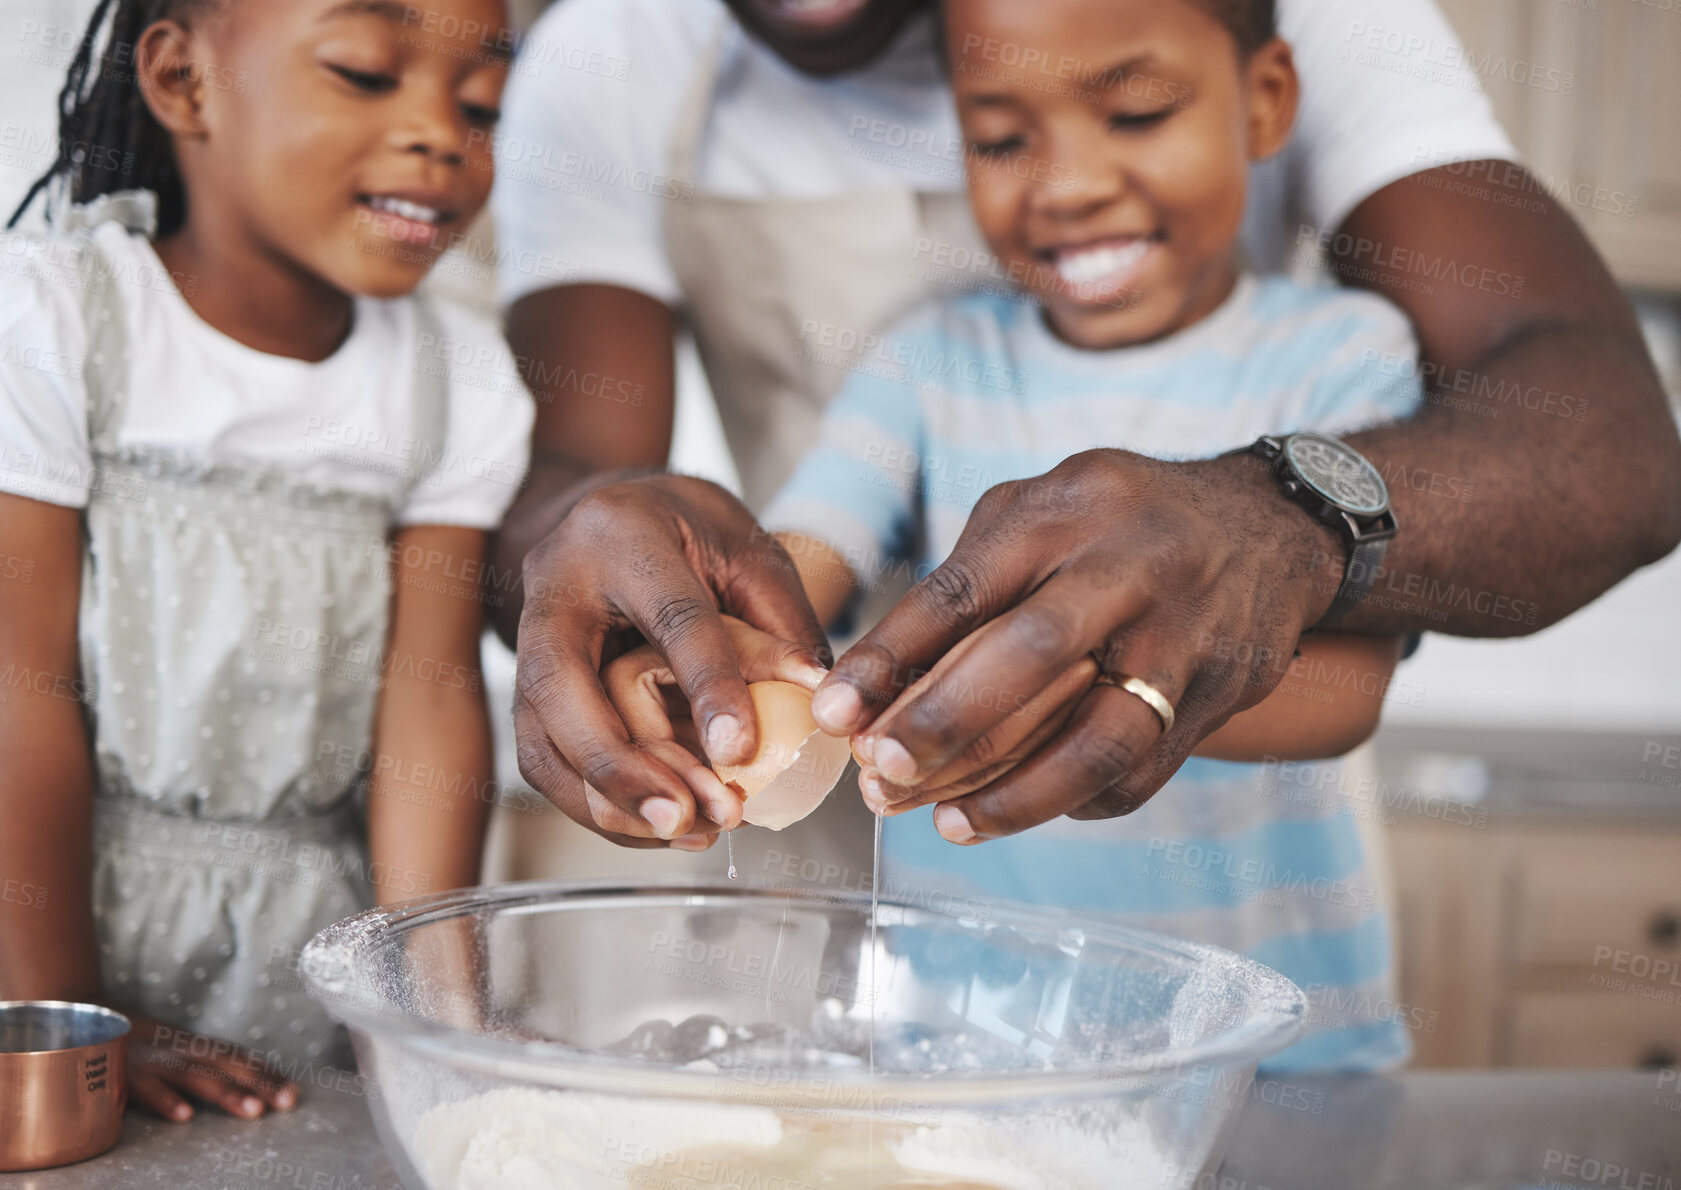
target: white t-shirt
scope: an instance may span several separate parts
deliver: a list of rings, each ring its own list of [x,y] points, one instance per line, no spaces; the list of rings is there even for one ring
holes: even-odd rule
[[[719,0],[562,0],[537,23],[516,64],[504,101],[493,206],[501,241],[499,284],[503,302],[552,285],[593,282],[622,285],[676,304],[681,292],[664,248],[662,210],[688,193],[671,175],[673,141],[698,71],[720,29],[724,38],[719,78],[699,157],[699,190],[724,196],[808,198],[886,186],[954,192],[963,189],[959,128],[928,18],[915,20],[883,57],[862,71],[826,80],[804,76],[739,28]],[[1268,272],[1286,267],[1304,228],[1334,230],[1362,199],[1402,177],[1447,162],[1516,156],[1473,72],[1432,66],[1466,59],[1449,51],[1459,42],[1433,0],[1278,0],[1281,32],[1293,46],[1302,82],[1302,101],[1292,141],[1282,154],[1254,169],[1245,240],[1251,267]]]
[[[332,357],[313,363],[256,351],[215,330],[192,310],[169,274],[146,238],[108,221],[93,233],[115,268],[129,342],[128,397],[118,445],[156,448],[206,463],[277,465],[307,484],[383,497],[398,503],[398,523],[494,528],[516,493],[528,463],[533,404],[495,327],[478,315],[433,300],[436,332],[421,332],[413,299],[355,301],[353,330]],[[89,401],[83,378],[88,337],[76,273],[77,238],[0,236],[0,491],[70,507],[86,507],[93,474],[89,440]],[[416,398],[416,360],[422,369],[449,378],[449,411],[443,448],[417,449],[416,437],[426,432]]]

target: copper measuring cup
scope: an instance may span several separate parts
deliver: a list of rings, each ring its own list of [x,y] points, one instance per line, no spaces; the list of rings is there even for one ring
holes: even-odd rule
[[[126,1037],[131,1024],[122,1014],[92,1004],[51,1001],[0,1001],[0,1172],[39,1169],[83,1160],[108,1150],[120,1136],[126,1097]]]

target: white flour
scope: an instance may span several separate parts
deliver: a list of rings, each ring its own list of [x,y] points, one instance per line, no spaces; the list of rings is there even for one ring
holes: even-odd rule
[[[431,1109],[420,1121],[413,1143],[433,1190],[584,1190],[625,1186],[624,1169],[658,1164],[662,1156],[704,1146],[722,1144],[751,1150],[773,1147],[783,1136],[777,1114],[764,1108],[647,1102],[534,1089],[507,1089]]]
[[[834,1135],[801,1116],[785,1122],[771,1109],[753,1106],[632,1100],[535,1089],[509,1089],[434,1108],[421,1119],[412,1143],[432,1190],[593,1190],[721,1184],[752,1190],[816,1190],[823,1186],[855,1187],[866,1167],[859,1149],[833,1145]],[[881,1126],[881,1153],[907,1177],[932,1188],[945,1180],[1008,1190],[1122,1190],[1129,1186],[1159,1188],[1173,1184],[1174,1169],[1150,1141],[1144,1124],[1126,1120],[1122,1144],[1053,1118],[1036,1117],[1013,1136],[1001,1132],[998,1120],[948,1111],[938,1127]],[[1118,1153],[1124,1154],[1124,1177],[1117,1174]]]

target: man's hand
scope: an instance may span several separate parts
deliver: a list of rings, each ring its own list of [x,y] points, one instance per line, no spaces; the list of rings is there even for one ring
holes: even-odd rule
[[[951,555],[839,661],[813,702],[817,720],[832,734],[859,733],[854,751],[892,784],[913,787],[935,778],[995,732],[1024,700],[1040,698],[1091,653],[1104,674],[1137,676],[1158,689],[1176,708],[1176,727],[1163,739],[1158,715],[1138,697],[1111,685],[1097,685],[1079,697],[1060,734],[991,784],[938,807],[935,822],[948,840],[965,843],[1016,833],[1059,816],[1102,817],[1130,812],[1160,788],[1200,741],[1234,713],[1263,699],[1283,676],[1302,630],[1321,618],[1337,585],[1326,564],[1342,555],[1335,534],[1283,499],[1263,465],[1243,455],[1190,463],[1168,463],[1113,449],[1075,455],[1044,476],[994,487],[981,499]],[[894,701],[963,637],[991,621],[987,635],[940,671],[940,681]]]
[[[787,553],[733,496],[713,483],[688,477],[656,475],[601,486],[579,500],[561,524],[525,558],[514,713],[521,772],[532,785],[576,821],[623,845],[705,847],[711,835],[740,823],[740,798],[702,784],[699,800],[679,773],[634,743],[599,676],[605,663],[645,639],[665,658],[689,706],[711,763],[743,763],[757,748],[757,723],[723,612],[787,641],[781,671],[809,686],[822,676],[827,643]]]
[[[1004,714],[994,727],[942,767],[911,786],[896,786],[860,756],[860,789],[867,807],[883,817],[896,816],[923,805],[953,800],[988,785],[1024,761],[1061,730],[1099,674],[1095,657],[1086,653],[1048,685],[1032,695],[991,686],[979,689],[960,687],[952,671],[976,647],[1000,631],[1001,621],[993,620],[959,642],[927,673],[915,681],[876,721],[869,735],[876,737],[891,731],[891,723],[904,707],[924,694],[956,701],[979,699],[996,705]]]
[[[612,706],[626,727],[632,742],[681,776],[699,804],[728,808],[709,812],[710,820],[733,827],[741,822],[743,795],[729,788],[706,763],[705,750],[690,707],[669,664],[652,645],[643,645],[612,660],[602,672],[602,681]],[[782,680],[812,689],[820,682],[822,672],[811,668],[800,648],[729,615],[722,618],[741,673],[748,682]],[[715,841],[716,835],[697,828],[681,844],[684,850],[703,850]]]

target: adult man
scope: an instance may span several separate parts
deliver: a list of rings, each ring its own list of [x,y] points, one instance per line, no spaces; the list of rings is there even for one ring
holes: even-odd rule
[[[876,330],[931,286],[991,280],[961,216],[961,166],[926,13],[910,0],[731,0],[730,10],[693,0],[567,0],[538,27],[531,72],[511,86],[498,220],[510,247],[508,334],[542,399],[533,480],[503,531],[502,561],[526,563],[517,720],[525,775],[576,820],[627,845],[704,847],[739,808],[700,806],[673,772],[632,747],[593,679],[614,634],[633,629],[662,648],[688,695],[714,762],[750,754],[756,727],[716,612],[729,610],[817,653],[823,638],[784,562],[739,503],[702,482],[655,474],[670,444],[671,335],[679,312],[693,321],[752,508],[769,496],[810,434],[817,410]],[[1454,38],[1430,0],[1397,0],[1351,12],[1331,0],[1281,0],[1279,17],[1303,78],[1303,107],[1292,148],[1256,176],[1247,247],[1256,266],[1280,265],[1298,241],[1322,242],[1346,282],[1383,292],[1411,317],[1433,374],[1520,392],[1539,387],[1579,397],[1591,414],[1574,420],[1514,405],[1493,420],[1438,399],[1414,420],[1349,439],[1384,474],[1437,474],[1475,482],[1475,502],[1391,484],[1398,534],[1380,565],[1388,583],[1341,618],[1341,628],[1514,636],[1557,621],[1681,539],[1681,444],[1625,301],[1571,219],[1558,205],[1495,201],[1543,193],[1520,167],[1470,76],[1443,84],[1349,50],[1371,23],[1443,46]],[[960,800],[947,837],[967,842],[1016,832],[1058,815],[1124,814],[1159,789],[1201,737],[1272,687],[1298,634],[1377,575],[1356,576],[1348,542],[1282,497],[1275,477],[1245,458],[1167,465],[1111,450],[1095,464],[988,496],[957,551],[839,662],[813,706],[828,729],[864,733],[860,747],[894,781],[911,785],[964,752],[997,721],[998,709],[919,700],[901,705],[887,733],[865,732],[913,678],[976,626],[1002,617],[1007,629],[964,659],[955,678],[1005,669],[1030,692],[1088,650],[1121,662],[1175,709],[1172,729],[1143,698],[1107,698],[1078,713],[1035,757],[1033,790],[1011,773]],[[576,66],[541,68],[544,46],[583,51]],[[520,158],[541,145],[563,155],[533,175]],[[1493,200],[1441,183],[1470,169]],[[519,271],[541,255],[566,262],[565,276]],[[1012,48],[973,46],[977,68]]]

